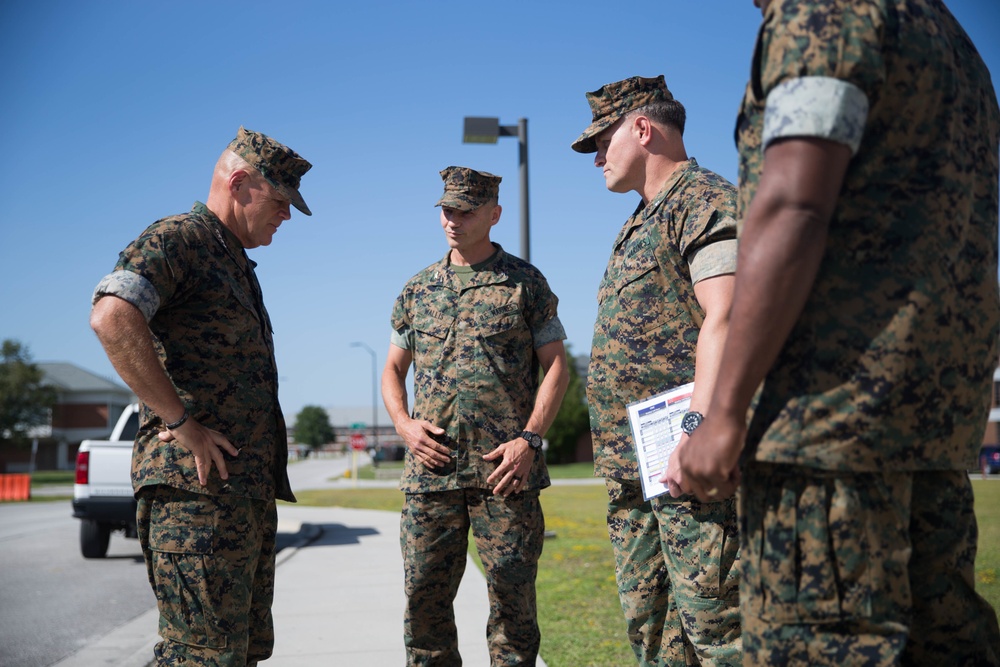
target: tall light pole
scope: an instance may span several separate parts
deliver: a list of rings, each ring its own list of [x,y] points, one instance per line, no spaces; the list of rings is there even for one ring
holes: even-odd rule
[[[349,347],[360,347],[366,349],[371,356],[372,362],[372,413],[373,435],[373,446],[377,456],[379,452],[377,410],[377,360],[375,351],[365,343],[361,342],[351,342]]]
[[[499,136],[517,136],[519,143],[520,205],[521,225],[521,258],[530,263],[528,169],[527,118],[520,118],[516,126],[510,125],[500,126],[498,118],[486,117],[464,117],[463,143],[497,143]]]

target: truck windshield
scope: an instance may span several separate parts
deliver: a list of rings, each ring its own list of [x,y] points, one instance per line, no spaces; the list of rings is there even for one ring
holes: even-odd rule
[[[139,426],[139,413],[133,410],[127,422],[124,426],[119,440],[126,441],[131,441],[135,439]]]

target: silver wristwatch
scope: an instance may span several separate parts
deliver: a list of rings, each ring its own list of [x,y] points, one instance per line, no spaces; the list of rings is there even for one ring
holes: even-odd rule
[[[694,411],[689,411],[683,417],[681,423],[681,430],[686,434],[690,436],[702,422],[704,418],[700,412]]]

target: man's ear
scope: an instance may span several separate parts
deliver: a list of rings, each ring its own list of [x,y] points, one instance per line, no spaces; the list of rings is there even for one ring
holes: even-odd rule
[[[498,223],[502,212],[502,208],[499,204],[495,205],[491,215],[490,226],[492,226]]]
[[[651,139],[653,130],[652,122],[645,116],[639,115],[633,118],[632,130],[640,144],[647,145]]]
[[[249,185],[249,176],[247,172],[243,170],[235,170],[230,176],[228,182],[230,193],[233,197],[236,197],[238,192]]]

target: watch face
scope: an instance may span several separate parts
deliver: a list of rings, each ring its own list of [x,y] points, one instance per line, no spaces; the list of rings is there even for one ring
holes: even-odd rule
[[[703,417],[699,412],[689,412],[684,415],[681,424],[681,428],[683,432],[689,435],[699,426],[702,421]]]
[[[540,449],[542,445],[542,441],[541,437],[537,434],[526,431],[522,433],[521,437],[528,441],[529,445],[532,449]]]

